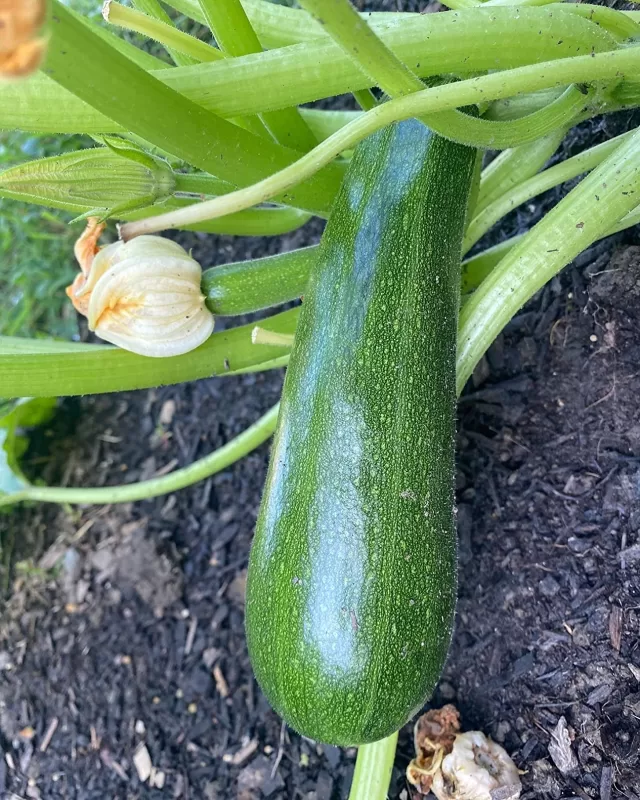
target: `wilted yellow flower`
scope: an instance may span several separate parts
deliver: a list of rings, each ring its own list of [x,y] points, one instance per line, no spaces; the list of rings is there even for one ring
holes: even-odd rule
[[[15,78],[29,75],[40,66],[46,47],[46,40],[36,36],[44,21],[46,10],[46,0],[0,0],[0,78]]]
[[[456,735],[451,752],[443,758],[440,769],[435,773],[431,790],[439,800],[490,800],[498,796],[507,800],[518,800],[522,789],[519,771],[505,750],[497,743],[489,739],[479,730]]]
[[[66,291],[78,312],[87,316],[90,329],[103,339],[140,355],[162,357],[181,355],[199,346],[209,337],[214,327],[214,317],[205,305],[205,298],[201,291],[201,267],[179,244],[158,236],[141,236],[127,243],[117,242],[100,249],[97,242],[105,226],[91,218],[86,230],[76,243],[75,254],[82,271]]]
[[[460,733],[460,716],[458,710],[450,703],[439,709],[431,709],[419,718],[414,728],[414,743],[416,755],[407,768],[406,777],[421,796],[434,794],[438,800],[498,800],[518,800],[521,792],[520,773],[511,759],[503,748],[478,731]]]

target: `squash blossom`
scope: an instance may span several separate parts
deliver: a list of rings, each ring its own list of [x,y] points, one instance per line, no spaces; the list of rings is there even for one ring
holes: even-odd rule
[[[94,218],[90,218],[86,229],[76,243],[74,252],[82,271],[66,291],[76,309],[88,318],[89,328],[104,340],[137,354],[153,357],[164,357],[181,355],[201,345],[214,330],[214,317],[205,305],[205,298],[201,290],[201,267],[179,244],[158,236],[141,236],[127,243],[117,242],[101,248],[96,244],[105,227]]]
[[[28,76],[38,69],[46,50],[46,39],[36,36],[44,22],[46,11],[46,0],[0,0],[0,78],[10,79]]]

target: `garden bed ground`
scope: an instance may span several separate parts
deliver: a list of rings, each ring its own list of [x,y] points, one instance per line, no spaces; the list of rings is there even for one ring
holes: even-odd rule
[[[640,412],[640,247],[612,249],[606,244],[594,248],[541,293],[497,341],[460,405],[459,466],[460,603],[452,653],[433,703],[456,702],[467,727],[481,728],[504,744],[524,771],[525,798],[637,798],[640,794]],[[268,456],[266,446],[222,474],[171,497],[131,505],[70,512],[50,506],[23,510],[0,523],[38,554],[41,569],[13,574],[14,591],[1,620],[0,676],[0,787],[23,797],[60,798],[297,798],[327,800],[346,797],[355,753],[315,745],[282,728],[256,687],[247,657],[243,631],[244,572]],[[280,372],[66,402],[53,428],[33,444],[31,465],[49,480],[79,485],[136,480],[194,459],[227,441],[276,401],[282,378]],[[575,767],[564,777],[548,756],[550,733],[563,715],[574,733]],[[141,784],[132,757],[143,742],[164,789]],[[410,728],[403,730],[391,797],[408,797],[402,773],[410,756]]]
[[[459,405],[458,477],[460,580],[458,618],[450,659],[432,703],[456,702],[466,728],[479,728],[503,743],[523,771],[524,798],[546,800],[571,797],[640,800],[640,247],[637,230],[592,248],[534,299],[492,347]],[[169,497],[129,505],[76,510],[37,505],[0,518],[5,557],[14,544],[11,572],[4,573],[10,589],[0,628],[0,797],[78,800],[132,799],[249,800],[334,800],[347,797],[356,752],[318,746],[283,728],[257,688],[248,661],[242,623],[245,568],[268,458],[267,445],[236,465],[203,483]],[[188,463],[228,441],[277,401],[283,374],[273,372],[153,390],[64,401],[53,426],[35,436],[27,459],[30,472],[52,483],[99,485],[139,480]],[[208,265],[317,241],[321,226],[313,224],[281,241],[197,238],[194,252]],[[564,775],[549,757],[550,734],[563,716],[570,728],[575,761]],[[402,731],[390,798],[411,798],[403,773],[412,752],[409,725]],[[568,153],[620,131],[595,124],[573,139]],[[540,203],[508,219],[499,236],[510,235],[541,212]],[[148,768],[150,759],[153,787],[139,779]]]

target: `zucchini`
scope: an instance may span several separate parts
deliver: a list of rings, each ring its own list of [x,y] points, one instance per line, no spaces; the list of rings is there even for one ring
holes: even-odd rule
[[[451,637],[457,588],[454,513],[455,366],[462,238],[476,151],[438,137],[416,120],[405,121],[378,132],[358,146],[328,222],[306,292],[282,396],[280,415],[248,569],[246,619],[248,647],[256,678],[274,709],[295,729],[310,738],[338,745],[357,745],[386,737],[407,722],[428,699],[443,667]]]
[[[281,304],[300,297],[304,293],[317,253],[317,245],[305,248],[243,262],[235,262],[207,269],[202,275],[202,287],[208,309],[217,316],[231,316],[249,313]]]

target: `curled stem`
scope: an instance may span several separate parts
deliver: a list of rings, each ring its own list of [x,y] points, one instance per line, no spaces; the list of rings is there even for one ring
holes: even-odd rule
[[[368,76],[378,86],[391,97],[401,97],[425,89],[424,83],[390,49],[360,15],[348,0],[300,0],[303,7],[310,12],[336,42]],[[570,86],[562,95],[547,106],[523,118],[508,122],[497,122],[485,120],[454,110],[425,115],[420,118],[431,129],[443,136],[463,144],[498,149],[532,141],[561,126],[568,126],[571,121],[586,105],[585,93]]]
[[[0,495],[0,506],[23,501],[35,501],[86,505],[131,502],[148,499],[180,490],[223,470],[243,457],[266,441],[273,433],[276,426],[279,409],[278,403],[256,422],[239,435],[217,450],[188,466],[163,476],[131,484],[103,487],[70,488],[66,487],[30,486],[14,494]]]
[[[177,212],[163,215],[122,226],[121,233],[125,240],[141,235],[217,217],[247,208],[285,193],[329,163],[337,156],[377,130],[396,121],[437,111],[449,110],[493,99],[510,97],[522,91],[532,91],[586,81],[619,79],[626,71],[632,74],[640,68],[640,47],[630,47],[616,51],[564,59],[528,66],[423,90],[385,103],[361,115],[338,131],[290,166],[251,186]]]

